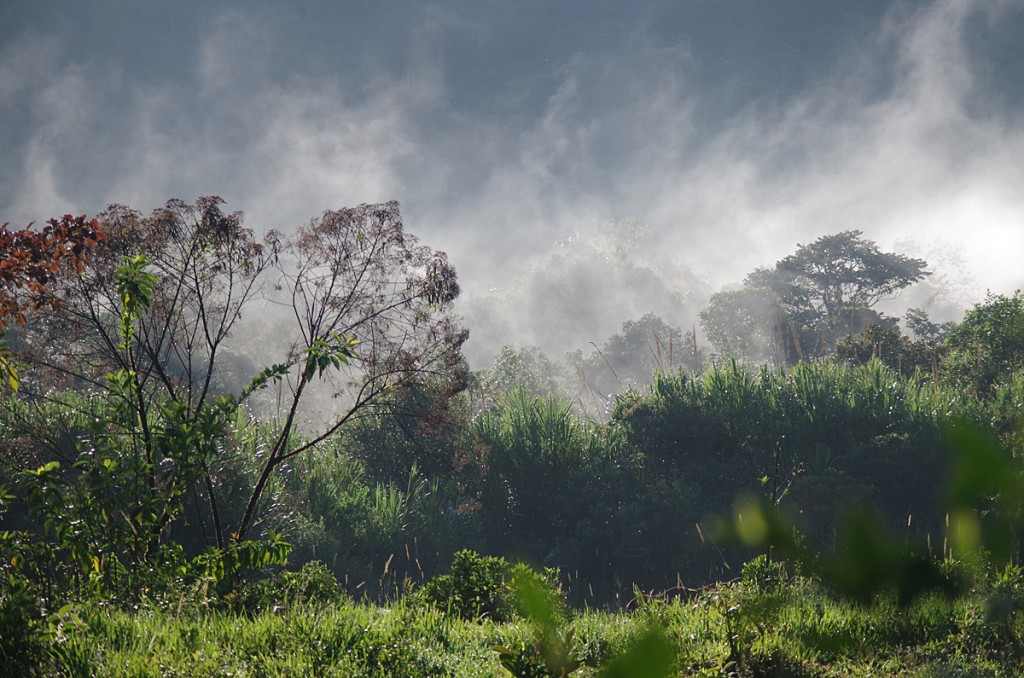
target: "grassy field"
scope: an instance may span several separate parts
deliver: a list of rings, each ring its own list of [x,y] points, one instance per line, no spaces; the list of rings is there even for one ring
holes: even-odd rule
[[[89,676],[485,676],[514,675],[502,665],[502,651],[516,675],[879,676],[977,676],[1020,675],[1024,670],[1021,621],[1016,611],[1022,599],[1021,576],[1015,569],[953,600],[929,595],[902,609],[884,597],[865,607],[833,596],[804,578],[777,584],[738,582],[672,599],[639,597],[624,611],[561,611],[545,625],[521,615],[500,623],[487,618],[468,619],[413,592],[386,607],[342,598],[319,602],[282,602],[269,608],[244,612],[195,606],[184,593],[180,602],[121,610],[96,602],[68,606],[51,618],[41,670],[46,675]]]

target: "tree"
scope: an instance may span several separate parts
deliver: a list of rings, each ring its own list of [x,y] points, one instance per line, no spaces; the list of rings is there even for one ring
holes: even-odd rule
[[[620,332],[613,334],[600,347],[593,343],[594,349],[586,358],[580,350],[566,356],[579,380],[580,391],[576,400],[587,411],[586,402],[593,401],[595,406],[593,414],[601,418],[616,394],[651,383],[656,371],[667,372],[684,367],[692,372],[700,372],[705,366],[707,358],[702,348],[698,345],[693,331],[683,333],[680,328],[671,326],[654,313],[648,313],[637,319],[624,322]]]
[[[708,340],[721,356],[735,357],[748,362],[787,362],[785,352],[790,343],[783,333],[784,311],[775,292],[768,288],[744,288],[719,292],[711,296],[708,306],[700,312],[701,325]]]
[[[938,344],[942,344],[951,329],[955,326],[954,322],[943,322],[939,323],[933,322],[925,310],[911,307],[906,313],[904,319],[907,327],[917,339]]]
[[[998,385],[1008,382],[1013,374],[1024,369],[1024,297],[1019,289],[1011,296],[989,294],[984,302],[976,305],[965,314],[962,322],[952,328],[946,337],[945,344],[948,353],[944,368],[949,379],[958,386],[968,389],[978,396],[985,397],[992,395]]]
[[[559,397],[564,395],[567,378],[564,364],[555,364],[539,348],[532,346],[523,346],[515,347],[506,344],[498,351],[490,368],[482,373],[482,382],[487,391],[487,398],[498,399],[502,394],[518,389],[523,389],[534,395]]]
[[[979,292],[977,281],[964,260],[962,248],[955,243],[933,234],[901,238],[894,242],[895,250],[916,258],[927,260],[933,274],[906,290],[901,299],[909,309],[917,309],[928,317],[931,323],[933,318],[939,327],[951,321],[962,318],[964,311],[976,302]],[[933,338],[923,336],[915,332],[916,338]]]
[[[886,325],[872,324],[859,333],[850,335],[839,342],[836,349],[836,359],[851,365],[865,365],[872,359],[876,359],[903,377],[910,377],[917,371],[931,375],[937,375],[942,355],[942,346],[937,342],[925,339],[912,340],[900,332],[898,328]]]
[[[466,372],[459,350],[469,335],[449,313],[460,291],[455,272],[445,254],[417,244],[416,238],[404,232],[397,201],[327,212],[298,230],[295,238],[284,245],[283,254],[293,256],[294,268],[278,264],[282,288],[288,292],[299,335],[289,354],[289,362],[302,364],[298,376],[287,380],[289,396],[283,423],[259,475],[235,534],[242,539],[250,528],[267,482],[279,467],[293,457],[316,448],[361,411],[385,400],[394,391],[407,388],[428,377],[443,381],[450,397],[465,387]],[[343,400],[343,408],[302,442],[293,445],[292,435],[303,398],[312,380],[326,376],[332,385],[332,398]],[[344,376],[333,381],[330,368]]]
[[[131,563],[155,554],[170,526],[182,516],[185,498],[204,483],[218,545],[224,546],[224,531],[214,485],[221,457],[231,453],[235,413],[247,393],[235,398],[215,391],[218,359],[245,306],[258,297],[260,275],[267,271],[274,254],[243,228],[241,214],[223,214],[218,198],[202,198],[192,205],[174,199],[148,217],[118,204],[97,216],[107,239],[95,250],[90,269],[74,269],[54,280],[54,290],[61,302],[57,312],[26,327],[21,357],[35,369],[26,395],[42,414],[35,420],[45,427],[48,403],[62,403],[65,410],[75,411],[83,391],[103,394],[93,423],[40,448],[62,467],[59,494],[79,497],[64,511],[43,505],[41,511],[56,510],[56,514],[43,517],[52,525],[91,525],[96,529],[83,531],[73,549],[87,558],[105,550]],[[48,432],[37,428],[35,438],[50,441]],[[101,517],[92,514],[102,493]],[[64,541],[74,530],[62,529]]]
[[[64,268],[71,267],[80,272],[88,263],[88,255],[105,237],[96,219],[86,220],[85,216],[65,215],[59,219],[52,219],[40,230],[25,229],[10,231],[6,222],[0,228],[0,335],[6,330],[10,317],[19,325],[25,325],[28,313],[54,307],[58,299],[51,289],[53,281]],[[6,377],[12,389],[17,390],[20,383],[17,371],[10,360],[8,347],[0,340],[0,370]]]
[[[809,245],[799,245],[797,251],[781,260],[772,269],[757,269],[745,278],[745,286],[752,288],[768,288],[775,292],[786,312],[785,319],[792,335],[808,334],[800,340],[798,358],[831,354],[839,340],[874,323],[885,322],[884,317],[872,309],[879,301],[894,295],[906,287],[928,276],[925,261],[898,254],[881,252],[874,242],[862,238],[861,231],[853,230],[822,237]]]
[[[174,199],[147,217],[124,206],[112,206],[98,218],[109,238],[96,253],[92,269],[74,271],[60,280],[61,309],[56,321],[32,324],[25,359],[41,369],[33,391],[38,400],[59,396],[53,387],[99,389],[109,403],[105,420],[92,439],[107,448],[98,452],[89,445],[77,450],[74,468],[124,476],[122,486],[134,489],[124,514],[133,531],[145,531],[145,554],[128,554],[130,558],[148,557],[183,513],[185,496],[204,497],[218,546],[226,546],[229,535],[239,542],[250,534],[270,480],[292,458],[316,449],[353,418],[427,378],[443,384],[449,397],[463,387],[465,377],[458,351],[467,335],[451,316],[451,306],[460,289],[445,254],[421,246],[404,229],[396,202],[326,212],[288,236],[273,231],[261,242],[244,226],[241,213],[224,214],[220,198],[206,197],[191,204]],[[277,383],[280,409],[265,449],[259,452],[246,497],[233,513],[220,504],[228,467],[239,451],[237,426],[246,427],[239,408],[261,389]],[[231,392],[222,357],[243,344],[234,336],[245,313],[258,312],[261,324],[289,334],[287,340],[261,347],[263,369],[249,375],[244,387]],[[332,404],[300,429],[300,415],[313,399]]]
[[[8,318],[14,316],[18,324],[24,325],[27,311],[36,311],[46,306],[53,306],[57,300],[50,287],[63,266],[69,265],[81,272],[88,263],[88,253],[106,238],[97,219],[87,220],[84,216],[65,215],[59,219],[52,219],[40,230],[24,229],[11,232],[6,222],[0,228],[0,332],[6,328]]]

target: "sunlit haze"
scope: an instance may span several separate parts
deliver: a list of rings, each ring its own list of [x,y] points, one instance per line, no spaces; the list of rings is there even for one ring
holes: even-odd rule
[[[743,2],[728,0],[521,2],[159,2],[13,0],[0,9],[0,221],[19,226],[69,212],[93,214],[114,201],[147,211],[172,198],[219,194],[258,231],[293,227],[331,208],[398,199],[407,228],[426,244],[447,251],[458,270],[467,302],[513,288],[562,241],[602,223],[633,219],[651,228],[653,249],[716,291],[824,234],[857,228],[886,250],[903,241],[948,243],[973,275],[973,301],[1024,286],[1024,3],[1008,0],[939,0],[931,2]],[[608,328],[655,308],[610,308]],[[529,316],[507,343],[532,342]]]

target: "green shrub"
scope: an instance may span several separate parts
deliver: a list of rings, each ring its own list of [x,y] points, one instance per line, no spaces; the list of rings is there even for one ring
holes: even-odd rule
[[[423,594],[428,601],[441,608],[464,619],[473,620],[487,618],[497,622],[509,621],[514,610],[511,582],[511,572],[509,563],[503,557],[481,556],[469,549],[456,552],[449,573],[432,578],[423,588]]]
[[[986,620],[990,623],[1002,626],[1008,633],[1012,629],[1014,621],[1020,610],[1024,609],[1024,570],[1015,565],[1008,565],[1001,571],[995,573],[986,602]]]
[[[25,579],[16,576],[8,579],[0,589],[0,676],[20,676],[43,675],[50,644],[50,630],[38,598],[33,592]]]
[[[298,572],[284,571],[275,576],[244,585],[232,592],[232,601],[239,608],[251,611],[268,610],[279,610],[284,607],[313,605],[322,606],[336,603],[343,595],[339,581],[326,565],[321,561],[313,561],[305,564]]]
[[[742,580],[748,587],[760,592],[769,592],[775,590],[785,583],[786,578],[784,564],[769,559],[767,555],[762,554],[744,563],[742,570]]]
[[[554,568],[544,568],[538,571],[523,563],[515,563],[510,569],[512,590],[514,597],[514,610],[516,614],[546,626],[561,625],[567,621],[568,615],[566,596],[560,586],[559,571]]]
[[[510,673],[518,678],[531,678],[535,676],[569,676],[583,665],[575,648],[574,630],[566,624],[565,603],[557,582],[558,571],[548,568],[540,573],[523,564],[517,564],[512,567],[512,589],[514,593],[517,614],[527,620],[533,631],[533,642],[519,642],[494,647],[501,663]]]

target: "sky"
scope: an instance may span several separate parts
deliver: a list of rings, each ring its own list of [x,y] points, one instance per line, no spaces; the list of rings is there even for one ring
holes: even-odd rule
[[[681,262],[714,291],[828,233],[857,229],[886,249],[910,239],[923,251],[940,249],[967,265],[979,302],[986,291],[1009,293],[1024,286],[1024,3],[1017,0],[850,1],[768,0],[528,0],[219,2],[184,0],[4,0],[0,9],[0,221],[19,226],[66,213],[93,214],[113,202],[147,211],[174,197],[222,196],[258,232],[295,226],[329,209],[397,199],[407,227],[425,244],[449,252],[468,298],[510,287],[568,236],[601,221],[640,220],[655,234],[658,253]]]

